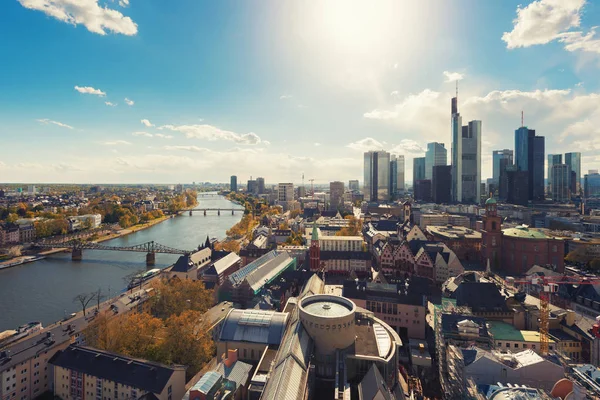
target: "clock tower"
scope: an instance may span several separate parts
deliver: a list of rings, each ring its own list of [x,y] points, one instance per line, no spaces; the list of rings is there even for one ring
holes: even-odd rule
[[[502,218],[497,215],[497,204],[495,199],[490,196],[485,203],[485,215],[483,218],[482,243],[482,260],[487,266],[488,262],[491,267],[492,271],[497,271],[500,267],[502,243],[502,232],[501,228]]]

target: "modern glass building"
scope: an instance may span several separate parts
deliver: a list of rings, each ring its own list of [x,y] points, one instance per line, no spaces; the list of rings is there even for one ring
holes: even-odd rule
[[[230,179],[230,190],[234,192],[237,192],[237,176],[231,176]]]
[[[404,194],[404,172],[405,168],[404,161],[405,163],[404,155],[390,155],[390,177],[389,190],[390,196],[398,196]]]
[[[492,180],[494,184],[498,186],[500,183],[500,179],[501,171],[506,171],[506,167],[513,164],[513,150],[505,149],[501,150],[493,150],[493,176]]]
[[[576,192],[579,192],[581,187],[581,152],[571,152],[569,153],[565,153],[565,164],[569,165],[571,171],[575,172],[575,177],[576,181],[574,186],[571,182],[570,185],[575,187]]]
[[[452,184],[452,200],[459,202],[462,200],[462,179],[460,178],[462,174],[462,117],[458,111],[457,102],[457,96],[451,99],[451,131],[452,141],[451,148]]]
[[[417,181],[426,179],[425,178],[425,168],[426,164],[425,161],[425,157],[419,157],[413,159],[413,188]]]
[[[464,203],[479,203],[481,195],[481,145],[482,125],[481,121],[474,120],[469,122],[467,126],[462,126],[462,118],[458,112],[457,102],[457,98],[453,98],[451,103],[452,119],[451,117],[452,145],[452,197],[453,201]]]
[[[532,192],[532,199],[537,200],[545,200],[545,190],[544,179],[545,173],[544,169],[545,163],[545,137],[541,136],[534,136],[533,141],[533,155],[532,178],[533,185]]]
[[[542,136],[536,136],[535,131],[526,127],[520,127],[515,132],[515,152],[514,157],[517,170],[528,172],[529,186],[529,200],[544,200],[544,179],[545,149],[545,138]]]
[[[425,157],[426,161],[425,170],[425,179],[432,179],[432,172],[434,166],[442,165],[447,165],[447,151],[443,143],[433,142],[427,144],[427,149]]]
[[[589,171],[589,173],[584,176],[584,193],[586,198],[596,197],[600,197],[600,174],[596,171]]]
[[[551,196],[552,194],[552,169],[553,165],[562,164],[562,155],[560,154],[548,154],[547,159],[547,180],[548,192]]]
[[[552,200],[556,202],[566,202],[570,200],[569,180],[569,176],[571,175],[570,167],[566,164],[556,164],[552,166]]]
[[[364,154],[364,182],[363,191],[365,200],[370,202],[385,201],[389,200],[389,183],[390,153],[383,151],[370,151],[365,153]]]

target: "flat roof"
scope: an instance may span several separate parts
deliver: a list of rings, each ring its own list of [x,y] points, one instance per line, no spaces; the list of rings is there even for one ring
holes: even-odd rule
[[[487,321],[489,331],[496,341],[510,341],[533,342],[540,342],[540,333],[536,331],[523,330],[519,330],[507,323],[499,321]],[[551,338],[548,342],[555,343]]]
[[[470,228],[462,226],[448,226],[428,225],[426,230],[433,234],[441,236],[448,238],[459,239],[457,238],[476,239],[481,239],[482,235],[481,233]]]

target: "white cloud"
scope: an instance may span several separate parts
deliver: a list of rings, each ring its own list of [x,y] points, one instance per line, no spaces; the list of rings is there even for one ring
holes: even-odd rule
[[[211,125],[204,124],[202,125],[182,125],[178,126],[174,125],[165,125],[157,128],[161,130],[169,130],[182,133],[188,138],[204,139],[210,141],[223,140],[249,145],[268,144],[264,141],[256,134],[252,132],[240,134],[230,131],[223,130]]]
[[[124,7],[128,7],[129,5],[129,0],[119,0],[119,6]]]
[[[116,140],[114,141],[107,141],[102,143],[105,145],[111,146],[118,145],[130,145],[133,143],[123,140]]]
[[[154,127],[155,125],[151,123],[148,119],[143,119],[142,118],[141,123],[147,127]]]
[[[386,143],[377,141],[377,140],[370,137],[365,138],[355,142],[349,143],[346,147],[363,152],[371,150],[384,150]]]
[[[440,98],[440,93],[429,89],[426,89],[417,94],[411,94],[401,103],[397,104],[391,109],[375,109],[364,114],[364,117],[370,119],[377,119],[384,120],[400,118],[407,119],[414,118],[416,110],[418,110],[429,107],[434,107],[434,103]],[[396,93],[397,97],[397,91],[391,93]]]
[[[314,142],[314,146],[318,147],[321,146],[321,143],[316,142],[315,144]]]
[[[596,29],[594,26],[586,35],[581,32],[568,32],[563,34],[559,40],[561,43],[565,43],[565,49],[572,52],[579,50],[586,52],[600,53],[600,38],[596,38]]]
[[[394,154],[421,154],[425,152],[425,148],[422,147],[419,143],[414,140],[408,139],[402,139],[400,143],[392,148],[390,152]]]
[[[116,103],[112,103],[112,102],[106,101],[105,103],[107,106],[114,107],[118,105]]]
[[[287,100],[292,98],[294,96],[287,94],[282,95],[280,96],[280,100]]]
[[[171,139],[174,137],[171,135],[167,135],[159,133],[158,133],[154,135],[156,137],[166,139]]]
[[[60,122],[47,119],[37,119],[38,122],[45,125],[52,124],[62,127],[70,129],[73,129],[73,127],[71,126]]]
[[[127,98],[124,99],[125,103],[129,106],[133,106],[134,105],[134,101]]]
[[[132,135],[135,136],[153,137],[153,134],[146,132],[140,131],[136,131],[138,132],[133,132]]]
[[[459,81],[463,79],[464,79],[464,74],[456,72],[454,72],[444,71],[443,74],[444,75],[446,79],[445,82],[452,82]]]
[[[98,4],[98,0],[18,0],[23,7],[43,12],[43,13],[60,21],[75,25],[83,25],[91,32],[104,35],[108,32],[127,35],[133,35],[137,34],[137,24],[129,17],[124,16],[121,12]]]
[[[517,16],[513,23],[513,31],[503,33],[502,40],[507,43],[507,48],[511,49],[516,48],[542,44],[546,44],[561,37],[567,30],[580,25],[580,13],[585,3],[585,0],[538,0],[533,2],[525,7],[518,6],[517,11]]]
[[[579,82],[574,86],[578,87],[582,87],[584,84],[584,82]]]
[[[92,87],[87,86],[85,87],[75,86],[74,89],[80,93],[97,95],[101,97],[107,96],[106,95],[106,93],[99,89],[96,89]]]

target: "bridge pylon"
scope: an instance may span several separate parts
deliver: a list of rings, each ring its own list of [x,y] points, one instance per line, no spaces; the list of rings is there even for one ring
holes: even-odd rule
[[[156,254],[153,252],[148,252],[146,255],[146,265],[149,266],[154,266],[155,264]]]
[[[72,260],[75,261],[80,261],[82,260],[83,250],[82,248],[77,247],[73,247],[72,252]]]
[[[220,216],[220,209],[218,209],[218,216]]]
[[[206,208],[204,211],[204,216],[208,215],[207,214]]]

